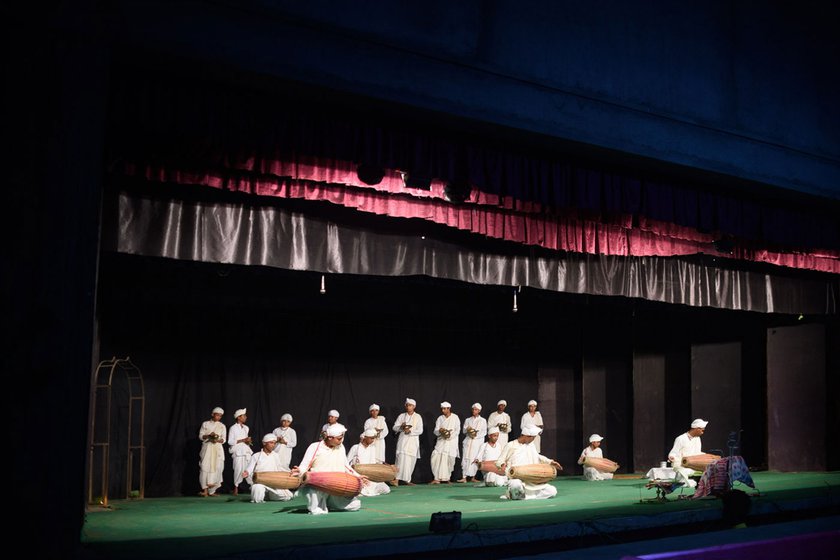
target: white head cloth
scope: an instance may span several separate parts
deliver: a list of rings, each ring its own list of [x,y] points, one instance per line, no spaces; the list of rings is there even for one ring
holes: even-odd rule
[[[377,430],[371,428],[366,430],[361,434],[361,437],[368,437],[375,438],[377,434]]]
[[[451,408],[451,404],[448,401],[444,401],[440,403],[440,407],[443,408]]]
[[[224,414],[224,410],[220,407],[216,407],[212,410],[212,414],[216,414],[216,413],[220,414]]]
[[[281,421],[283,421],[287,420],[291,423],[293,420],[292,414],[286,413],[281,416]]]
[[[540,430],[537,426],[533,425],[527,425],[522,428],[522,435],[529,436],[536,436],[540,434]]]
[[[503,399],[498,401],[497,406],[501,405],[505,405],[506,407],[507,403],[506,400]]]
[[[709,422],[699,418],[694,420],[693,420],[690,427],[693,428],[699,428],[704,429],[708,423]]]
[[[604,439],[603,437],[597,434],[592,434],[589,438],[589,442],[598,442]]]
[[[477,402],[473,404],[471,408],[480,410],[482,409],[482,405],[479,403]]]
[[[496,433],[500,433],[498,426],[493,426],[488,429],[488,435],[490,435]]]
[[[380,406],[379,405],[374,403],[375,404],[370,405],[369,410],[369,411],[376,410],[380,410]]]
[[[406,398],[405,403],[406,404],[416,405],[416,401],[414,399],[410,398]]]
[[[334,409],[333,409],[328,412],[328,416],[332,416],[338,418],[340,415],[338,411]]]
[[[237,418],[242,415],[245,415],[247,411],[246,407],[241,409],[239,409],[234,413],[234,417]]]
[[[277,441],[277,437],[272,433],[268,433],[270,434],[265,434],[262,439],[263,444],[264,443],[273,441],[275,442]]]
[[[337,423],[328,427],[325,434],[329,437],[337,437],[342,435],[346,432],[346,428],[343,424]]]
[[[534,405],[535,407],[538,404],[536,400],[531,400],[528,402],[528,406]]]

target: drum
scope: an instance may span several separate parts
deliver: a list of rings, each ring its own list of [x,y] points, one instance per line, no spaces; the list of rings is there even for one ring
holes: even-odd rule
[[[692,469],[703,472],[710,463],[721,458],[720,456],[712,454],[699,454],[697,455],[687,456],[682,458],[682,467]]]
[[[547,464],[531,464],[527,465],[521,465],[508,468],[508,476],[511,478],[519,479],[528,484],[544,484],[556,477],[556,470],[554,466]]]
[[[397,469],[395,465],[381,464],[358,464],[354,466],[354,470],[360,474],[367,477],[371,482],[389,482],[396,479]]]
[[[359,495],[361,491],[362,481],[357,477],[349,473],[337,472],[307,472],[302,475],[302,484],[325,492],[333,496],[351,498]]]
[[[605,458],[587,457],[582,465],[593,468],[602,473],[614,473],[619,468],[620,464]]]
[[[291,476],[289,472],[258,472],[253,475],[254,484],[261,484],[274,489],[284,489],[293,490],[298,488],[301,484],[301,478]]]
[[[505,476],[504,470],[503,470],[495,466],[495,461],[491,460],[487,461],[480,462],[480,468],[481,472],[488,473],[492,473],[496,474],[500,476]]]

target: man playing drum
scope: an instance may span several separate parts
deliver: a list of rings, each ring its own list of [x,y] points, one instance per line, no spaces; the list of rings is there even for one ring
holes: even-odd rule
[[[500,443],[500,430],[497,426],[493,426],[488,429],[487,442],[483,443],[479,449],[475,462],[480,465],[490,461],[495,462],[501,455],[505,446]],[[507,477],[494,472],[483,471],[483,486],[494,487],[502,487],[507,485],[508,481]]]
[[[347,460],[346,451],[343,445],[343,439],[346,430],[343,425],[337,423],[328,427],[325,433],[325,439],[309,445],[300,466],[292,469],[292,475],[299,476],[307,472],[320,473],[328,473],[332,472],[352,474],[359,478],[363,478],[353,470]],[[331,495],[326,492],[309,486],[305,486],[297,492],[306,496],[309,514],[318,515],[328,513],[330,509],[335,510],[356,511],[360,509],[361,503],[357,496],[345,497]]]
[[[680,435],[676,438],[672,449],[668,454],[668,459],[676,472],[675,481],[679,483],[683,483],[692,488],[696,486],[696,482],[689,477],[694,474],[694,470],[690,468],[686,468],[682,466],[682,458],[687,456],[698,455],[702,453],[701,446],[701,437],[708,422],[699,418],[692,421],[690,428],[687,432]]]
[[[594,458],[603,459],[603,453],[600,447],[603,437],[597,434],[592,434],[589,439],[590,445],[583,449],[577,463],[583,466],[585,480],[592,481],[608,480],[613,478],[613,473],[600,472],[596,468],[584,465],[587,458]]]
[[[252,455],[251,459],[242,475],[246,478],[251,478],[256,473],[289,471],[282,466],[282,459],[279,454],[274,452],[278,441],[277,437],[273,433],[262,436],[262,450]],[[287,501],[292,499],[292,493],[286,489],[274,489],[256,481],[251,488],[251,503],[262,503],[266,501]]]
[[[348,462],[351,466],[362,465],[381,464],[385,462],[379,460],[378,453],[375,442],[378,434],[376,429],[369,428],[360,435],[360,443],[353,445],[348,453],[347,458]],[[362,487],[362,496],[376,496],[390,493],[390,489],[387,484],[380,482],[370,482]]]
[[[507,470],[513,467],[538,464],[548,464],[562,471],[562,466],[556,461],[539,454],[532,443],[541,430],[536,425],[527,425],[522,428],[522,433],[518,439],[510,442],[506,446],[501,456],[496,462],[496,466]],[[518,479],[510,478],[507,493],[499,497],[503,499],[519,500],[526,499],[546,499],[554,497],[557,492],[555,487],[547,483],[539,484],[528,483]]]

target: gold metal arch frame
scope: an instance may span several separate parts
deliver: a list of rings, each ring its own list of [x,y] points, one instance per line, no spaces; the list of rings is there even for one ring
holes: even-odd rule
[[[132,363],[130,357],[120,359],[114,358],[100,362],[95,371],[91,389],[90,414],[88,437],[89,448],[88,467],[88,504],[108,507],[110,458],[112,436],[113,386],[115,373],[122,372],[127,382],[128,394],[126,498],[143,499],[145,492],[145,447],[144,443],[145,401],[144,381],[140,369]]]

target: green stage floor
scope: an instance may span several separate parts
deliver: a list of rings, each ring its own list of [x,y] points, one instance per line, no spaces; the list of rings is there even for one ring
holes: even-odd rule
[[[88,511],[82,534],[82,554],[88,558],[170,558],[259,557],[261,551],[284,549],[277,557],[301,555],[315,545],[322,547],[317,557],[352,557],[348,550],[362,547],[328,546],[364,541],[379,541],[363,548],[367,554],[408,549],[432,551],[445,539],[445,545],[467,548],[527,540],[553,539],[596,532],[637,530],[720,518],[721,501],[717,499],[679,500],[672,494],[666,502],[651,501],[656,492],[644,488],[645,479],[623,479],[589,483],[578,477],[562,477],[554,482],[559,494],[554,500],[500,501],[501,489],[461,484],[393,488],[390,495],[363,499],[359,512],[336,512],[321,516],[309,516],[302,497],[286,502],[250,503],[247,493],[236,498],[225,494],[216,498],[186,497],[112,501],[110,510]],[[752,473],[760,496],[753,499],[752,515],[834,507],[840,505],[840,473]],[[462,511],[462,531],[454,536],[430,535],[428,525],[432,512]],[[735,485],[751,494],[753,490]]]

